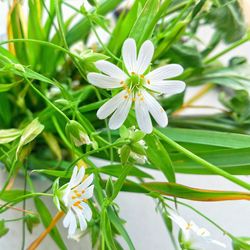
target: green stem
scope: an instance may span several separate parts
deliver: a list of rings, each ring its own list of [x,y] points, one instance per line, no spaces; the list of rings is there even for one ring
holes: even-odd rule
[[[83,154],[74,161],[72,162],[68,168],[68,170],[72,167],[80,160],[83,158],[95,153],[111,148],[111,147],[120,146],[128,142],[126,141],[118,141],[116,142],[112,143],[114,144],[109,144],[100,148],[87,152]]]
[[[159,131],[155,129],[154,131],[156,135],[157,135],[163,140],[170,145],[180,152],[184,154],[189,158],[200,164],[214,173],[224,177],[229,180],[236,184],[249,190],[250,190],[250,184],[247,183],[243,181],[214,165],[206,161],[193,153],[180,145],[163,134]]]
[[[27,42],[43,44],[44,45],[55,48],[56,49],[60,50],[73,57],[77,58],[79,60],[83,60],[82,58],[66,49],[58,45],[54,44],[50,42],[34,39],[11,39],[7,41],[4,41],[0,42],[0,46],[6,44],[10,43],[23,42]]]
[[[208,64],[214,61],[220,57],[224,55],[234,49],[246,42],[250,40],[250,34],[247,35],[247,36],[243,38],[238,41],[237,41],[230,46],[220,52],[214,56],[205,60],[204,63],[207,64]]]
[[[26,78],[25,78],[26,80],[36,93],[40,96],[52,107],[59,113],[64,117],[67,122],[70,122],[70,119],[56,106],[47,98],[39,91],[41,90],[39,90]]]
[[[66,40],[64,28],[62,14],[61,8],[59,4],[59,0],[56,0],[55,7],[56,13],[59,29],[59,33],[63,42],[64,47],[67,49],[68,49],[68,45]],[[83,78],[83,79],[87,80],[86,78],[85,73],[81,66],[77,60],[75,60],[74,56],[70,55],[71,58],[74,64]]]

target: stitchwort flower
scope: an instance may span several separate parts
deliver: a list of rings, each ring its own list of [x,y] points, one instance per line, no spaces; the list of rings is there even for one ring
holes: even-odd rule
[[[64,227],[68,228],[68,237],[73,238],[77,231],[77,226],[79,222],[80,231],[84,231],[87,227],[87,222],[85,221],[90,221],[92,217],[92,212],[88,204],[88,200],[93,196],[94,185],[91,185],[93,181],[93,173],[86,178],[85,179],[85,168],[81,167],[78,171],[78,166],[75,166],[69,183],[62,187],[60,191],[62,191],[62,200],[64,205],[67,209],[67,213],[63,221]]]
[[[226,248],[226,245],[223,243],[213,239],[209,236],[211,235],[209,231],[206,228],[197,226],[193,221],[188,222],[182,217],[175,212],[170,210],[169,211],[169,218],[177,224],[180,228],[182,233],[183,239],[183,243],[186,245],[192,245],[193,247],[193,238],[196,237],[197,237],[207,242],[208,243],[212,243],[217,245],[223,248]]]
[[[154,47],[152,42],[148,40],[143,43],[137,56],[137,51],[136,44],[134,39],[128,38],[124,43],[122,49],[122,53],[123,61],[127,72],[125,72],[115,65],[107,61],[103,60],[97,61],[94,65],[103,73],[89,73],[87,77],[90,83],[100,88],[113,89],[121,89],[121,91],[104,104],[97,112],[97,117],[100,119],[104,119],[111,115],[109,122],[110,129],[117,129],[124,123],[134,102],[135,113],[139,128],[146,133],[151,133],[153,129],[150,114],[161,127],[167,126],[168,118],[166,113],[159,103],[153,96],[157,94],[164,94],[171,95],[183,92],[185,88],[185,83],[182,81],[170,79],[180,75],[183,71],[182,66],[175,64],[171,64],[163,66],[147,74],[147,72],[154,53]]]

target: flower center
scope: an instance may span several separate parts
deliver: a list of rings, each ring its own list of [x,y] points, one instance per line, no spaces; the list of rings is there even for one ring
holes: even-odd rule
[[[127,85],[129,89],[135,93],[143,87],[145,83],[144,75],[139,75],[133,72],[132,72],[131,76],[126,81],[126,85]]]

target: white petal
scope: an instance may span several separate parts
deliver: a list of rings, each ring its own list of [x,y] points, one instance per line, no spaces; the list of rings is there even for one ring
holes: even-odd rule
[[[83,199],[90,199],[93,195],[94,185],[93,185],[89,187],[85,190],[85,191],[81,197]]]
[[[177,64],[168,64],[170,65],[163,66],[156,69],[145,76],[146,78],[147,79],[151,81],[160,81],[166,79],[175,77],[179,75],[183,72],[183,69],[181,65]]]
[[[154,97],[145,91],[143,91],[143,93],[147,107],[149,111],[155,120],[159,125],[159,126],[163,127],[167,126],[168,122],[168,118],[166,113],[159,103],[158,103]]]
[[[73,208],[75,212],[77,215],[80,226],[81,231],[83,231],[87,228],[87,224],[84,216],[83,210],[80,209],[76,207]]]
[[[226,244],[225,244],[221,242],[216,240],[210,239],[209,241],[212,243],[224,248],[226,248]]]
[[[144,132],[149,134],[150,133],[151,133],[153,129],[152,124],[147,106],[144,100],[141,100],[141,97],[137,96],[136,95],[135,108],[136,117],[138,124],[139,128]]]
[[[176,80],[166,80],[164,81],[149,82],[151,83],[149,85],[147,82],[146,86],[148,89],[161,93],[171,95],[177,94],[183,92],[185,89],[185,82]]]
[[[92,211],[89,206],[88,204],[83,202],[84,203],[79,204],[83,207],[83,211],[82,209],[85,218],[86,218],[87,221],[90,221],[92,217]]]
[[[85,168],[84,167],[80,167],[80,168],[73,184],[74,187],[80,184],[82,181],[84,177],[85,173]]]
[[[71,218],[72,214],[72,212],[73,211],[69,210],[68,211],[64,218],[63,223],[63,225],[66,229],[69,225],[70,223],[72,216]]]
[[[84,190],[90,186],[93,181],[93,179],[94,175],[92,174],[86,178],[77,188],[79,191],[80,193],[83,189]]]
[[[67,214],[63,222],[64,227],[69,227],[68,231],[68,235],[70,236],[74,234],[77,228],[77,224],[76,219],[74,213],[70,210],[72,209],[70,209]],[[67,220],[66,218],[67,216]]]
[[[114,130],[115,129],[119,128],[125,121],[127,117],[131,107],[132,101],[132,95],[126,94],[125,96],[124,94],[123,100],[117,108],[117,109],[112,116],[109,121],[109,128]],[[124,97],[126,96],[127,98]]]
[[[205,237],[209,237],[210,235],[210,233],[207,229],[203,228],[199,228],[196,232],[198,236]]]
[[[123,45],[122,50],[122,55],[124,63],[126,68],[129,73],[134,72],[135,72],[137,63],[136,60],[137,53],[136,48],[136,44],[134,39],[129,38],[127,39],[126,39]]]
[[[89,73],[87,76],[89,82],[95,86],[99,87],[100,88],[105,88],[112,89],[121,87],[121,85],[120,83],[122,79],[120,79],[112,77],[98,73]]]
[[[118,67],[112,63],[109,62],[104,60],[100,60],[95,63],[95,65],[97,68],[98,69],[104,73],[112,77],[122,80],[126,80],[128,76]]]
[[[124,90],[117,94],[104,104],[101,106],[97,112],[97,117],[100,119],[104,119],[106,118],[114,112],[124,99],[123,97],[126,95],[127,91],[125,90]]]
[[[174,221],[182,230],[183,231],[185,231],[188,226],[188,224],[184,218],[180,216],[176,213],[170,210],[168,211],[169,215],[169,216],[173,222]]]
[[[142,45],[140,49],[137,61],[137,68],[135,72],[139,74],[143,74],[149,66],[153,56],[154,52],[154,47],[152,42],[148,40],[142,44]]]

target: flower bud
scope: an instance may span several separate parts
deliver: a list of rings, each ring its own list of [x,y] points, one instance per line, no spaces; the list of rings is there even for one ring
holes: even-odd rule
[[[90,144],[92,143],[88,135],[83,127],[77,122],[73,120],[72,120],[66,125],[65,130],[67,135],[75,146],[79,147],[85,144],[89,145]]]

